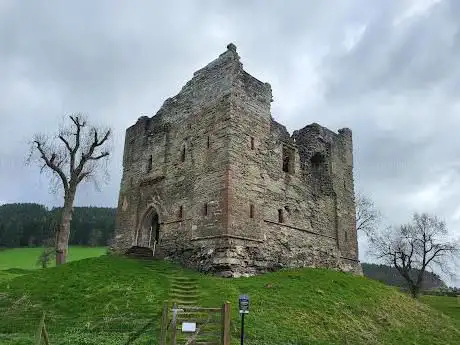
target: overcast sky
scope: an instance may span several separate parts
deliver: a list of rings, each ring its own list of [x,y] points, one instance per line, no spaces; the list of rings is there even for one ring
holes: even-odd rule
[[[166,98],[176,94],[193,73],[224,52],[229,41],[235,43],[245,69],[257,78],[272,85],[273,92],[272,115],[292,131],[315,121],[332,129],[351,127],[354,136],[355,178],[357,189],[371,197],[384,214],[388,223],[406,222],[414,211],[433,212],[446,219],[452,234],[460,235],[460,136],[460,1],[450,0],[249,1],[170,1],[166,2],[142,1],[34,1],[0,0],[0,203],[17,202],[33,202],[59,206],[62,197],[49,193],[48,180],[36,168],[23,165],[28,151],[27,142],[36,131],[50,132],[56,129],[64,114],[86,112],[92,122],[111,125],[115,132],[113,157],[110,165],[111,181],[98,192],[90,185],[83,187],[77,196],[77,204],[115,206],[120,182],[124,131],[142,115],[153,116]]]

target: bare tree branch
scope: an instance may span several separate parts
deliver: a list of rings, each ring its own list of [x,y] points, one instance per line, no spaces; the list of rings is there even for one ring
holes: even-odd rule
[[[91,156],[87,159],[90,160],[98,160],[109,155],[109,152],[104,152],[99,155],[97,156]]]
[[[409,289],[413,297],[417,297],[421,290],[426,270],[434,265],[444,272],[449,271],[449,266],[452,261],[449,257],[454,257],[460,255],[460,245],[458,242],[448,238],[448,232],[444,221],[440,220],[435,216],[431,216],[425,213],[421,214],[415,213],[411,223],[388,229],[379,233],[374,232],[370,236],[370,243],[375,257],[395,267],[401,275],[406,281]]]
[[[93,129],[93,140],[87,152],[86,153],[82,152],[81,159],[79,164],[75,170],[76,174],[77,175],[81,174],[86,163],[90,160],[95,160],[100,159],[93,156],[94,152],[96,148],[102,146],[108,139],[111,133],[112,132],[108,129],[101,140],[98,139],[98,131],[95,129]],[[105,151],[105,155],[99,158],[102,158],[109,155],[109,153]]]
[[[63,141],[69,152],[72,152],[73,149],[71,147],[68,141],[61,135],[58,136],[61,141]]]
[[[61,178],[63,185],[65,191],[67,191],[69,187],[67,179],[64,173],[61,168],[57,165],[55,163],[56,154],[52,153],[50,158],[48,158],[43,147],[43,143],[37,140],[34,140],[37,149],[40,153],[42,160],[45,162],[45,166],[47,166],[55,172]],[[42,169],[43,171],[43,166]]]
[[[376,230],[381,218],[380,212],[376,209],[374,204],[372,200],[365,196],[360,193],[357,193],[356,200],[356,230],[362,232],[369,236],[372,232],[376,231]]]

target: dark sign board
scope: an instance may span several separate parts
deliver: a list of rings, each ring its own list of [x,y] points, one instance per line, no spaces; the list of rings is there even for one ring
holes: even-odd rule
[[[241,314],[245,314],[249,313],[249,299],[248,295],[244,294],[245,295],[240,295],[239,300],[239,310]]]

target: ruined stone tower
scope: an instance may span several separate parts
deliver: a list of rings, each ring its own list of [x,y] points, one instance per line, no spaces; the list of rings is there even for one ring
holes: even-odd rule
[[[113,244],[113,250],[124,253],[133,248],[148,248],[156,257],[170,259],[189,267],[226,276],[246,275],[287,267],[317,266],[359,272],[353,181],[352,132],[345,128],[335,133],[317,124],[311,124],[289,135],[285,127],[273,120],[270,111],[272,92],[269,84],[261,82],[244,71],[234,44],[229,44],[226,51],[215,60],[197,72],[175,97],[167,99],[154,117],[140,117],[126,132],[123,162],[123,175],[120,188],[115,238]]]

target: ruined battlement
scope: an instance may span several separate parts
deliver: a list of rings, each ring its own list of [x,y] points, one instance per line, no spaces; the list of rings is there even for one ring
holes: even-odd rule
[[[274,121],[271,115],[272,90],[270,84],[259,81],[244,70],[235,46],[229,43],[226,51],[208,65],[197,71],[175,97],[168,98],[153,117],[141,117],[126,132],[123,162],[123,174],[120,189],[114,250],[124,253],[132,247],[146,247],[155,252],[155,256],[177,261],[189,267],[226,276],[249,275],[284,267],[318,266],[360,272],[358,258],[354,200],[352,138],[351,130],[344,128],[336,133],[315,123],[295,131],[291,136],[284,126]]]

